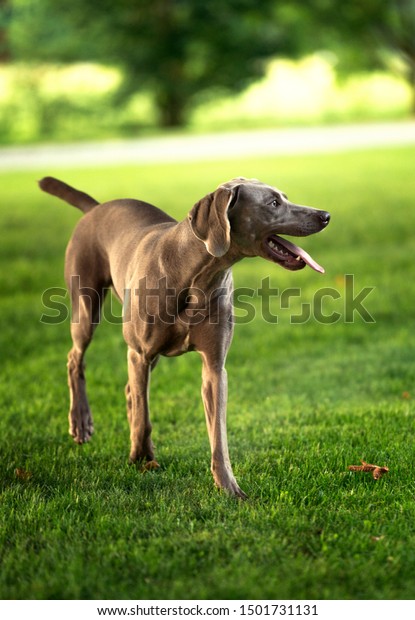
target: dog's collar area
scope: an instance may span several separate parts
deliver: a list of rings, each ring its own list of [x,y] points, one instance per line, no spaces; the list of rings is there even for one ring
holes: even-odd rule
[[[275,234],[268,235],[264,241],[264,245],[269,256],[274,262],[277,262],[287,269],[292,270],[298,270],[303,268],[308,265],[317,272],[323,273],[325,272],[324,268],[317,263],[306,251],[293,243]]]

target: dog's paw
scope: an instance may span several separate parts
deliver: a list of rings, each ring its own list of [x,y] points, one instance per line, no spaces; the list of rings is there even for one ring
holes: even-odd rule
[[[89,442],[91,438],[94,431],[94,428],[91,415],[87,419],[83,418],[80,420],[74,420],[70,417],[69,433],[73,438],[75,442],[80,445]]]
[[[230,495],[239,499],[244,500],[248,499],[248,497],[245,493],[239,486],[234,477],[226,480],[222,481],[215,480],[215,483],[218,488],[223,491]]]
[[[77,444],[81,445],[89,442],[92,436],[93,432],[93,426],[92,426],[87,429],[78,429],[74,430],[70,429],[69,432],[72,437]]]
[[[136,442],[132,444],[129,456],[129,464],[145,465],[151,463],[151,462],[156,463],[154,456],[155,449],[153,443],[149,437],[144,444]]]
[[[242,490],[236,482],[235,483],[235,484],[230,487],[231,488],[227,487],[226,488],[222,487],[224,491],[232,496],[242,500],[247,500],[248,498],[247,494]]]

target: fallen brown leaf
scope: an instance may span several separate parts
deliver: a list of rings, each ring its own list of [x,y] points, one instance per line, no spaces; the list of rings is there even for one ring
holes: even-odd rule
[[[376,480],[380,479],[383,475],[389,472],[389,468],[385,466],[381,466],[369,464],[362,460],[361,461],[361,466],[353,465],[348,466],[349,471],[353,471],[372,472],[372,477]]]
[[[33,475],[32,472],[26,470],[22,468],[16,468],[14,472],[16,477],[21,480],[25,480],[24,481],[31,479]]]
[[[382,540],[383,538],[384,540],[384,536],[382,535],[380,536],[371,536],[371,540],[374,542],[378,542]]]

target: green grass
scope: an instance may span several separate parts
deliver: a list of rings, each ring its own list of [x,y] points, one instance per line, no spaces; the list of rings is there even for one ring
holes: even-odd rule
[[[414,384],[415,380],[415,267],[413,261],[414,148],[332,155],[122,168],[62,172],[51,170],[2,176],[0,268],[1,277],[0,482],[0,597],[7,598],[161,599],[414,598],[415,550]],[[291,274],[265,261],[250,259],[235,266],[235,285],[257,288],[265,276],[278,288],[301,287],[301,298],[292,307],[296,315],[320,287],[337,288],[341,297],[324,306],[324,313],[339,312],[342,319],[330,325],[312,319],[301,325],[290,323],[289,310],[279,310],[279,297],[272,299],[271,310],[280,317],[277,325],[264,321],[259,314],[253,322],[238,325],[228,360],[229,390],[228,421],[231,456],[237,480],[251,499],[240,503],[215,489],[209,470],[209,449],[200,394],[200,365],[197,353],[161,362],[153,375],[151,401],[154,439],[161,470],[146,475],[127,465],[128,435],[123,389],[126,378],[126,356],[120,326],[102,323],[88,354],[87,378],[97,431],[90,444],[78,448],[67,434],[66,353],[70,346],[68,322],[55,326],[40,324],[42,290],[62,284],[63,251],[79,212],[37,192],[35,178],[53,173],[103,199],[122,196],[139,196],[182,218],[199,197],[234,175],[253,176],[282,187],[293,200],[332,211],[332,222],[326,231],[301,243],[327,269],[324,277],[309,270]],[[358,315],[353,322],[344,322],[344,274],[355,275],[355,288],[375,287],[364,303],[377,322],[368,325]],[[362,459],[390,467],[390,474],[375,482],[370,475],[347,472],[347,466]],[[33,474],[27,481],[16,476],[16,467]]]

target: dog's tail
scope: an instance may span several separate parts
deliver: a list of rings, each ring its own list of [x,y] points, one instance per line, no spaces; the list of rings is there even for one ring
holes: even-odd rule
[[[99,204],[96,200],[87,194],[78,190],[55,178],[51,177],[45,177],[39,181],[39,187],[44,191],[64,200],[73,206],[78,208],[85,213],[91,210],[95,206]]]

